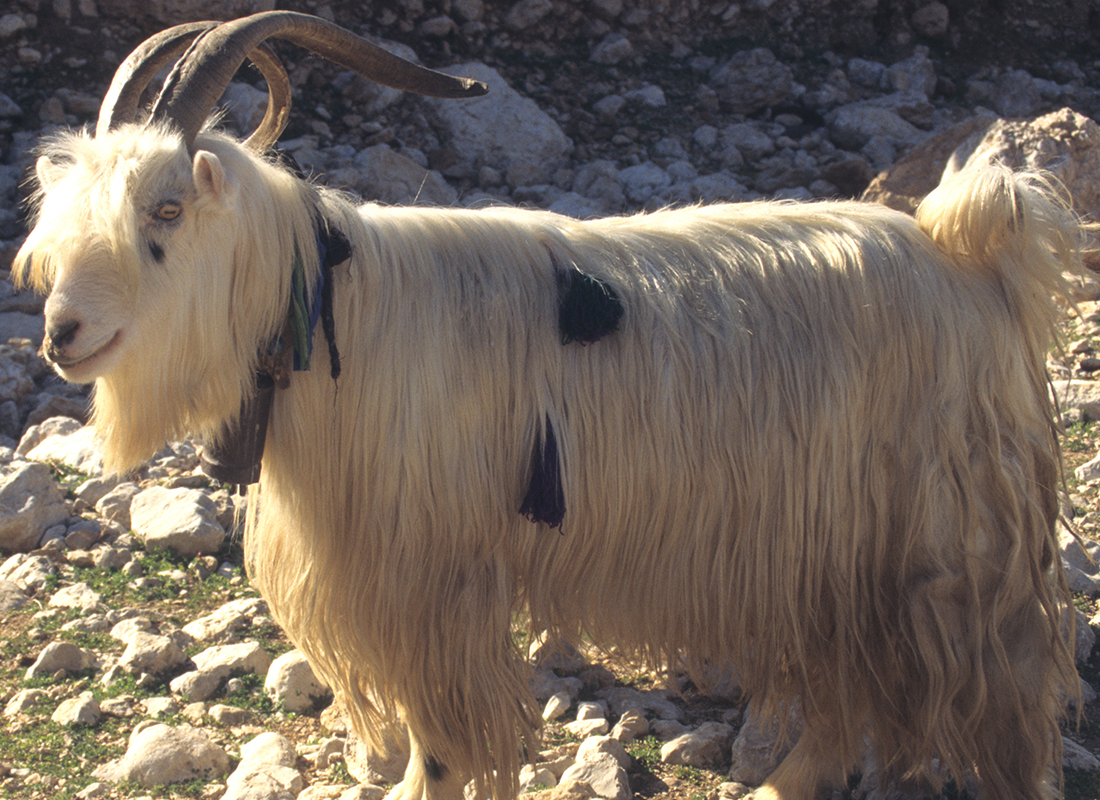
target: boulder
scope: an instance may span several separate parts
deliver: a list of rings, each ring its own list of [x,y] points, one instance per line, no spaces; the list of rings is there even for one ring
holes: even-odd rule
[[[158,723],[138,726],[131,735],[126,753],[122,759],[112,761],[96,769],[93,774],[96,779],[113,783],[130,781],[146,788],[197,780],[212,781],[223,777],[228,773],[230,762],[228,754],[203,731],[189,726],[172,727]]]
[[[47,529],[65,522],[69,516],[69,505],[62,490],[52,477],[50,469],[46,464],[29,461],[18,460],[0,467],[0,548],[18,552],[26,552],[36,548]]]
[[[130,508],[131,524],[134,532],[148,549],[168,549],[182,555],[194,556],[200,553],[210,553],[218,550],[226,536],[225,530],[217,521],[218,510],[215,503],[200,490],[183,488],[175,489],[153,486],[134,496]]]
[[[29,460],[65,465],[85,475],[101,475],[103,471],[103,460],[96,441],[94,429],[67,415],[48,419],[38,425],[28,428],[15,452]]]
[[[451,177],[477,177],[480,167],[487,165],[503,171],[518,163],[536,164],[550,171],[564,161],[573,148],[573,144],[554,120],[531,99],[521,96],[492,68],[478,63],[468,63],[446,71],[452,74],[485,82],[491,91],[485,96],[461,100],[428,98],[423,101],[445,144],[454,154],[454,163],[443,172]]]
[[[790,95],[793,84],[793,74],[790,67],[777,60],[774,54],[765,47],[739,52],[715,70],[710,77],[709,85],[715,92],[721,104],[734,114],[751,114],[780,104]]]
[[[287,711],[299,713],[312,709],[319,701],[325,700],[332,694],[327,686],[317,677],[302,651],[292,650],[277,657],[268,669],[264,687],[266,692],[276,703]]]

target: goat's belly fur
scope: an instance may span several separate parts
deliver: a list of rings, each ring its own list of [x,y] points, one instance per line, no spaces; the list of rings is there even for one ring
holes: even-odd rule
[[[370,737],[397,715],[409,725],[415,758],[401,790],[408,796],[455,796],[468,778],[496,797],[507,797],[538,717],[509,627],[518,613],[531,616],[534,630],[622,647],[652,661],[686,667],[700,682],[728,667],[769,713],[798,702],[807,724],[800,745],[763,790],[765,797],[803,798],[860,764],[866,736],[877,760],[895,777],[938,784],[933,758],[960,780],[973,770],[995,798],[1050,798],[1060,704],[1074,673],[1058,629],[1062,586],[1052,534],[1059,467],[1043,364],[1052,308],[1019,289],[1058,272],[1049,248],[1012,242],[980,255],[947,254],[909,218],[866,204],[746,204],[581,223],[537,212],[361,208],[359,228],[343,221],[358,257],[336,273],[336,333],[344,371],[334,383],[323,369],[298,374],[273,407],[259,503],[247,540],[250,569],[279,620],[340,695],[359,730]],[[588,346],[560,343],[554,270],[573,266],[614,288],[626,311],[617,332]],[[532,453],[548,421],[557,437],[566,511],[560,532],[518,514],[531,475]]]

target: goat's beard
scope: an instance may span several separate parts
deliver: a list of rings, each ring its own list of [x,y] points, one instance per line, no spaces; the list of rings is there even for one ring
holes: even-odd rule
[[[113,474],[123,474],[136,469],[167,443],[191,436],[210,437],[217,432],[224,421],[236,414],[247,386],[236,378],[237,371],[207,370],[203,377],[193,378],[194,372],[136,359],[122,359],[109,374],[99,377],[95,383],[92,420],[100,446],[106,471]]]

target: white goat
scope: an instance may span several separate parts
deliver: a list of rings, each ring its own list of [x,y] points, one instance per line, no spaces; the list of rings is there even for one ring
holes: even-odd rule
[[[698,680],[727,663],[768,714],[798,703],[806,721],[800,740],[757,797],[808,800],[861,764],[866,739],[890,776],[932,786],[975,772],[987,797],[1050,800],[1056,793],[1062,698],[1076,693],[1076,672],[1059,628],[1067,597],[1054,535],[1060,465],[1044,366],[1062,268],[1074,266],[1078,229],[1038,180],[996,169],[957,175],[925,201],[914,220],[879,206],[846,202],[723,205],[583,222],[535,211],[355,207],[229,138],[157,109],[150,124],[110,118],[94,136],[67,133],[47,142],[40,160],[36,225],[18,256],[16,270],[48,296],[46,353],[66,379],[95,383],[95,422],[111,469],[130,470],[171,438],[193,433],[216,439],[249,397],[287,323],[297,261],[313,295],[330,293],[330,364],[294,373],[272,398],[257,502],[251,503],[246,545],[249,572],[289,635],[339,695],[359,732],[376,742],[397,717],[408,726],[413,755],[398,797],[458,799],[470,778],[482,795],[509,798],[538,724],[525,665],[509,630],[515,613],[529,614],[534,630],[624,647],[653,662],[684,664]],[[562,315],[571,283],[593,279],[613,312],[599,342],[563,344]],[[317,235],[337,230],[351,247],[322,290]],[[178,55],[180,40],[223,33],[229,24],[180,30],[145,49]],[[250,38],[230,60],[231,72],[259,42]],[[136,98],[141,89],[114,87],[111,95]]]

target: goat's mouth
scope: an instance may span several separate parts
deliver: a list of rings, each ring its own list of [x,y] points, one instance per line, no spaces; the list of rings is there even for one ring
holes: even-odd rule
[[[104,364],[106,358],[112,354],[117,348],[122,339],[123,330],[119,329],[103,344],[92,351],[78,357],[73,357],[63,350],[59,351],[49,347],[45,348],[45,354],[48,359],[65,379],[74,382],[87,382],[98,376]]]

